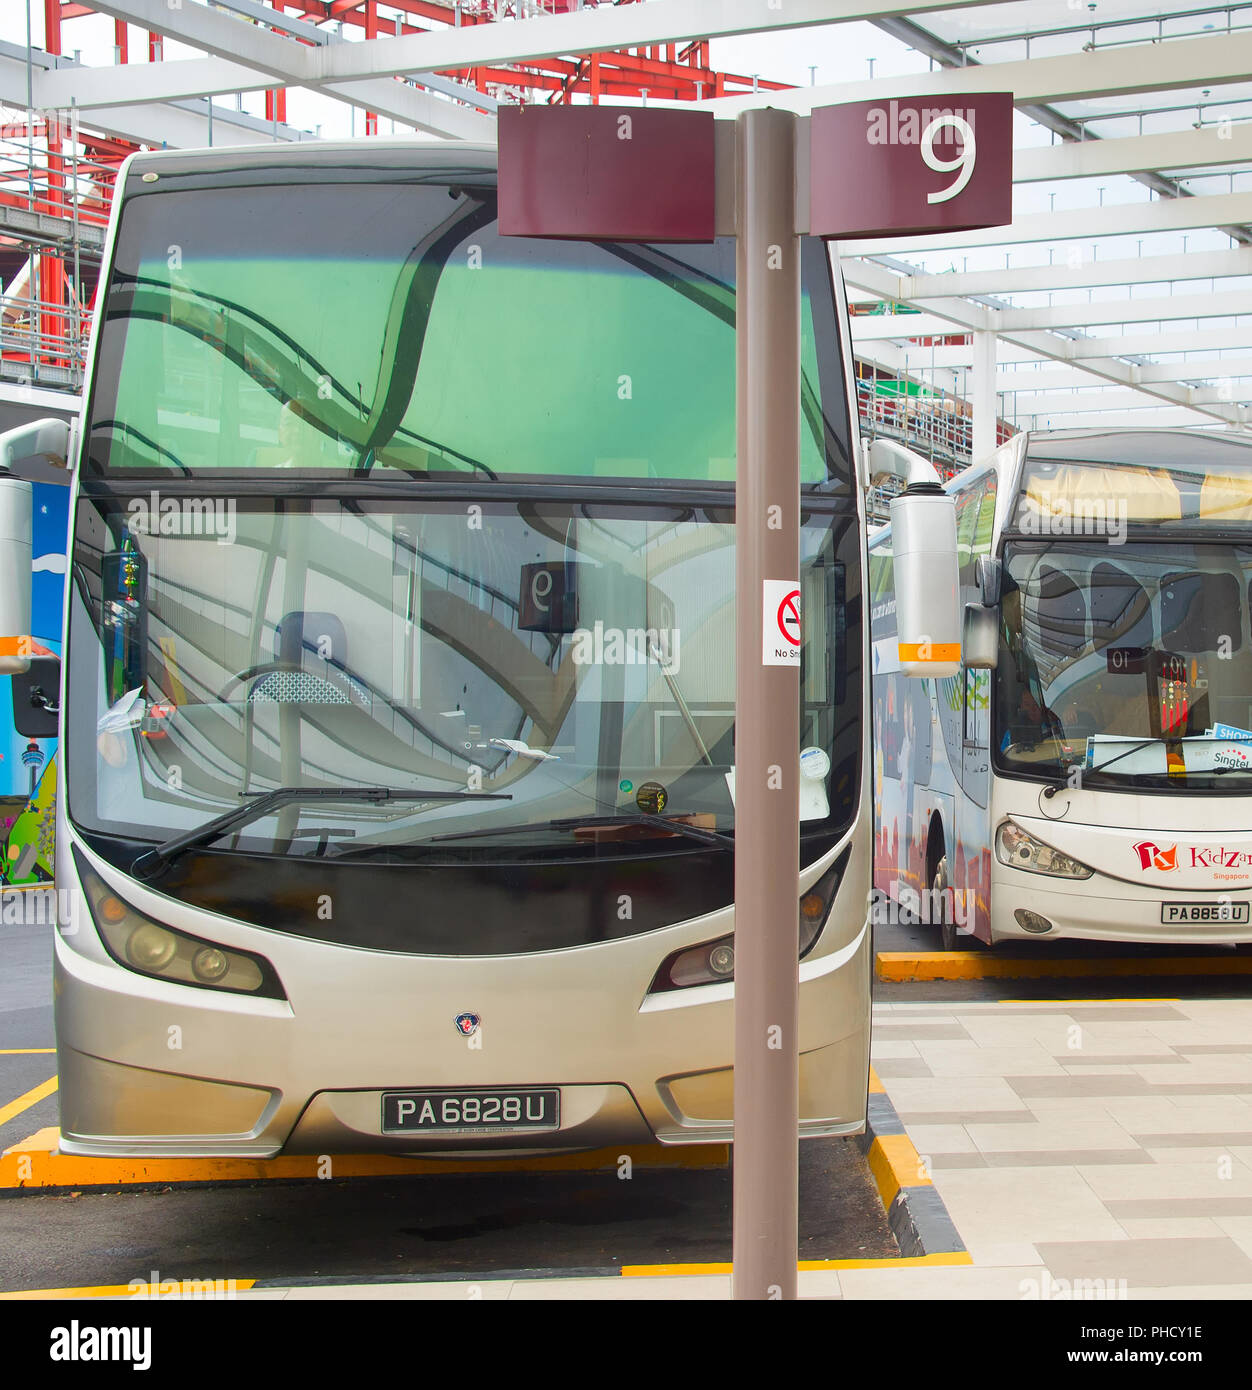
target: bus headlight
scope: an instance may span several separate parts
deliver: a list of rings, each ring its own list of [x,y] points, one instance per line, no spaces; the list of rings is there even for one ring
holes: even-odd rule
[[[94,921],[106,950],[118,964],[144,975],[181,984],[279,999],[287,998],[271,962],[256,954],[220,946],[154,921],[112,892],[77,853],[75,859]]]
[[[732,934],[675,952],[662,963],[649,988],[649,993],[665,992],[697,985],[733,980],[735,964],[734,937]],[[846,854],[841,856],[801,898],[798,907],[798,958],[803,959],[814,946],[824,926],[847,860]]]
[[[1051,846],[1039,840],[1011,821],[1007,821],[999,827],[996,836],[996,854],[1001,863],[1032,873],[1072,879],[1087,879],[1093,875],[1094,870]]]

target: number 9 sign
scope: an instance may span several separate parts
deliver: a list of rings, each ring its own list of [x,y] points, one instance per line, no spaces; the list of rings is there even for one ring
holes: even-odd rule
[[[944,203],[959,195],[966,187],[974,172],[977,158],[977,145],[973,127],[963,116],[952,113],[943,113],[933,118],[922,131],[920,145],[922,158],[927,167],[937,172],[952,172],[959,169],[958,177],[945,188],[927,195],[928,204]],[[935,141],[940,132],[947,129],[953,130],[960,138],[961,148],[955,159],[945,160],[937,156],[934,149]]]
[[[815,108],[810,115],[808,233],[852,242],[856,238],[909,237],[1003,226],[1012,221],[1012,158],[1013,94],[1005,91],[898,97]]]

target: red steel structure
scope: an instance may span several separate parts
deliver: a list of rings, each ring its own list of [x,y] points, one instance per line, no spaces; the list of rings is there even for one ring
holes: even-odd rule
[[[528,60],[523,63],[450,70],[438,75],[465,84],[467,102],[478,92],[506,100],[569,103],[577,96],[598,103],[603,98],[694,100],[755,90],[778,90],[791,85],[712,69],[707,39],[626,50]],[[69,221],[106,223],[116,168],[138,145],[77,129],[54,117],[7,125],[0,147],[0,202]],[[79,283],[71,285],[65,248],[58,244],[31,244],[23,267],[23,237],[0,236],[0,256],[6,288],[18,281],[20,305],[11,293],[5,301],[6,360],[29,360],[34,368],[82,367],[84,329],[94,296],[94,264],[85,287],[79,263]],[[268,0],[275,13],[319,24],[335,22],[357,28],[365,39],[489,23],[538,13],[566,13],[599,0],[514,0],[497,7],[496,0],[463,0],[457,4],[423,0],[388,0],[381,15],[379,0]],[[62,55],[67,22],[98,13],[89,5],[72,0],[43,0],[46,52]],[[137,54],[127,22],[113,20],[116,61],[128,64]],[[286,122],[286,91],[276,87],[265,92],[265,119],[278,123]],[[147,62],[162,61],[162,35],[152,30],[145,33]],[[378,114],[366,112],[365,135],[378,134]]]
[[[105,226],[117,167],[139,145],[69,126],[57,116],[9,125],[0,141],[0,204],[44,213],[75,227],[62,243],[26,245],[24,236],[0,236],[0,271],[10,292],[3,301],[2,350],[5,364],[28,364],[37,382],[50,371],[69,369],[68,385],[82,372],[99,255],[88,254],[67,270],[67,253],[82,226]],[[479,93],[506,101],[554,104],[624,98],[692,101],[760,90],[780,90],[792,84],[713,70],[707,39],[681,44],[663,44],[445,71],[438,76],[464,84],[468,104]],[[481,0],[444,3],[433,0],[371,0],[267,0],[277,17],[352,26],[366,39],[490,23],[543,13],[558,14],[596,6],[602,0]],[[971,430],[968,406],[950,397],[940,401],[881,399],[863,374],[857,384],[860,413],[871,432],[901,436],[932,457],[946,475],[968,458]],[[47,52],[62,54],[65,23],[97,12],[76,0],[43,0]],[[138,56],[126,21],[113,20],[115,57],[123,65]],[[286,90],[276,87],[265,92],[266,121],[286,122]],[[162,35],[147,31],[146,61],[162,61]],[[378,134],[378,115],[366,112],[365,135]],[[999,437],[1013,431],[999,421]]]

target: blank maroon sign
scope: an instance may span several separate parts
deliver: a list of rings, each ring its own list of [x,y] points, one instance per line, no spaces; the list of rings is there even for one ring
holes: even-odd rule
[[[707,242],[714,239],[714,119],[712,113],[644,108],[502,106],[498,114],[499,170],[499,227],[501,234],[574,239],[660,242]]]
[[[1012,219],[1012,93],[996,93],[887,99],[814,109],[811,117],[811,232],[818,236],[851,238],[967,230],[1009,224]]]

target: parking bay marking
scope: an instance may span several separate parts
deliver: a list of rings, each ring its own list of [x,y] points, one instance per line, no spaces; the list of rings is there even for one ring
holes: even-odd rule
[[[0,1124],[1,1126],[32,1107],[56,1091],[58,1084],[58,1078],[54,1076],[0,1109]]]

